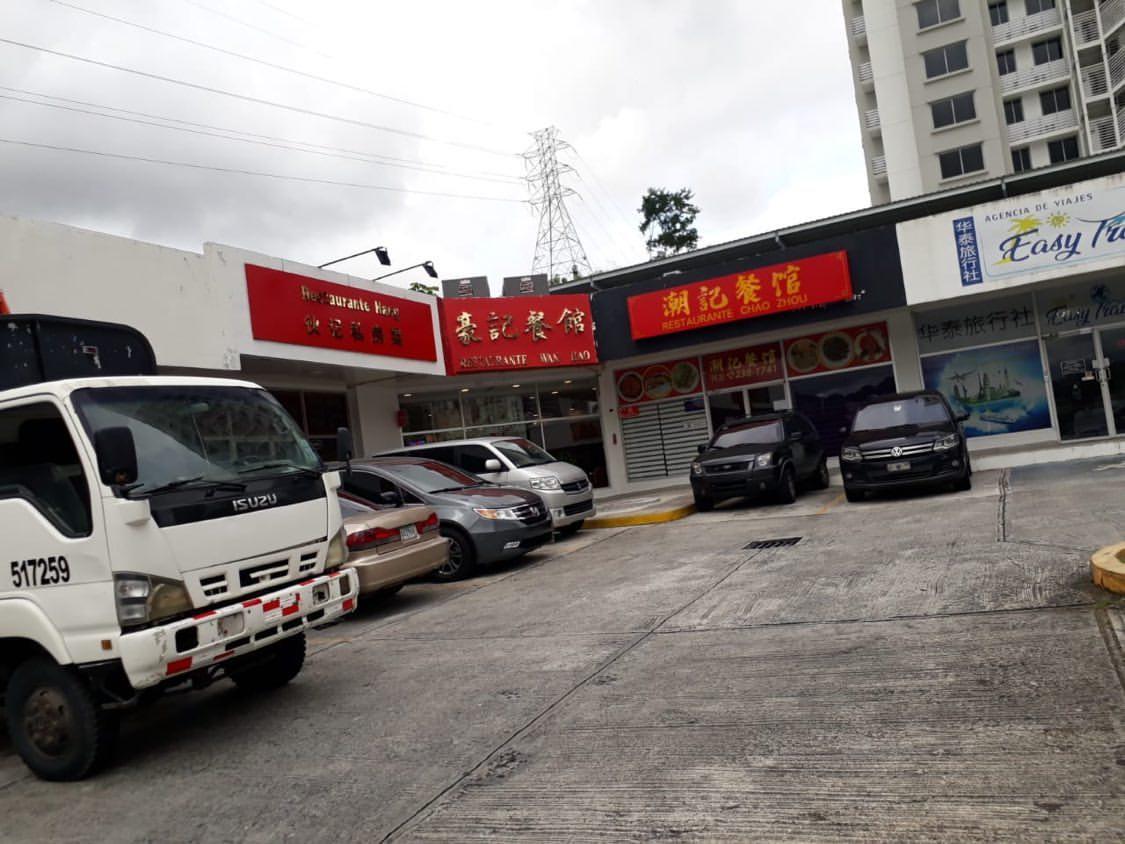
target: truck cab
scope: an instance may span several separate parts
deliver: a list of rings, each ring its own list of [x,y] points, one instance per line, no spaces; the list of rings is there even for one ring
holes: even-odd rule
[[[11,741],[32,771],[47,779],[81,779],[109,756],[120,712],[175,687],[200,688],[225,675],[248,689],[273,689],[295,677],[304,662],[306,629],[340,618],[355,607],[358,581],[340,567],[347,555],[337,496],[339,473],[326,473],[307,439],[276,400],[256,384],[240,381],[105,372],[136,366],[112,366],[121,337],[69,344],[85,368],[97,361],[98,376],[51,380],[52,357],[68,344],[52,346],[57,319],[0,318],[0,344],[7,334],[8,360],[0,350],[0,370],[24,383],[0,391],[0,686]],[[27,336],[39,347],[26,369],[12,363],[23,359]]]

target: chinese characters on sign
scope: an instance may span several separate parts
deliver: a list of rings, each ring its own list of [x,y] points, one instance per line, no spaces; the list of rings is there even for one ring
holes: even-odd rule
[[[427,361],[437,361],[437,348],[430,305],[393,296],[359,290],[347,286],[253,265],[245,266],[253,338],[262,340]]]
[[[708,390],[720,390],[726,388],[766,382],[782,379],[781,357],[778,344],[772,343],[703,356],[704,381]]]
[[[639,339],[851,299],[852,289],[846,253],[841,251],[724,276],[697,283],[629,297],[628,304],[633,339]]]
[[[491,299],[441,300],[440,305],[446,341],[447,363],[450,372],[481,371],[581,365],[597,363],[589,298],[586,294],[527,296]]]
[[[914,317],[920,355],[1033,337],[1036,332],[1035,313],[1029,296],[1010,296],[1005,298],[918,313]]]
[[[956,240],[957,256],[960,272],[962,286],[968,286],[983,283],[983,279],[979,249],[974,220],[971,216],[954,220],[953,225]]]

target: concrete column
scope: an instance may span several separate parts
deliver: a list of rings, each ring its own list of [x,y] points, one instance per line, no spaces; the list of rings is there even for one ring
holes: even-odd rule
[[[401,430],[397,423],[397,413],[399,409],[397,390],[393,381],[362,383],[350,391],[349,403],[358,426],[355,432],[357,456],[370,456],[382,450],[402,447]]]

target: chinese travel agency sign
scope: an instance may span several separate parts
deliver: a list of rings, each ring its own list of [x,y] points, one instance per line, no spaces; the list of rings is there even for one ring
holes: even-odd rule
[[[452,374],[467,372],[513,370],[589,365],[598,362],[590,313],[590,298],[586,293],[502,298],[463,298],[439,300],[448,371]]]
[[[426,361],[437,361],[437,354],[431,307],[427,304],[252,265],[245,266],[252,332],[254,339]]]
[[[853,294],[846,252],[840,251],[723,276],[705,281],[631,297],[628,301],[632,338],[641,339],[851,299]]]

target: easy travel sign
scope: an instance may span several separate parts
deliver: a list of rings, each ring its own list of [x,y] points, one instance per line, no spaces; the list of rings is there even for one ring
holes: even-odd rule
[[[913,304],[974,294],[1116,266],[1125,256],[1125,183],[1119,175],[903,223],[897,227],[908,303]]]

